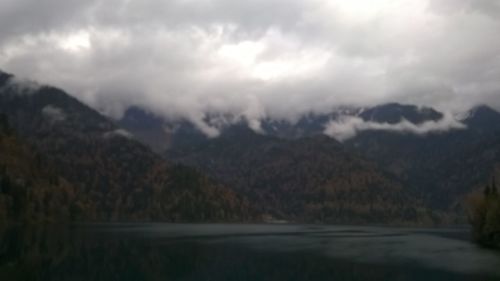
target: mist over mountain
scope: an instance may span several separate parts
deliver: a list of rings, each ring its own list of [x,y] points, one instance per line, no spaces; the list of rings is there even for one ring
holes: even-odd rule
[[[286,165],[283,159],[292,158],[308,144],[318,147],[307,152],[313,159],[317,159],[319,165],[341,169],[342,164],[333,165],[319,160],[331,153],[339,158],[333,147],[326,148],[315,142],[321,138],[357,158],[367,160],[377,171],[397,181],[413,198],[417,198],[432,209],[456,214],[463,212],[463,199],[470,193],[478,189],[489,178],[500,162],[500,113],[484,105],[472,108],[460,115],[450,115],[431,108],[392,103],[369,108],[343,108],[323,115],[308,114],[293,122],[267,119],[262,122],[260,130],[254,130],[244,120],[215,127],[221,131],[220,136],[211,139],[187,121],[179,122],[167,121],[136,108],[127,111],[120,124],[134,133],[134,127],[129,124],[132,120],[148,124],[143,127],[169,141],[156,148],[159,153],[164,153],[168,158],[200,169],[226,182],[248,189],[247,185],[257,178],[265,176],[266,172],[248,172],[277,160],[271,156],[263,143],[270,142],[277,149],[284,149],[295,143],[294,149],[286,150],[278,157],[282,167],[265,170],[277,177],[280,172],[292,170],[294,176],[309,174],[322,168],[307,168],[307,161],[301,160],[296,163],[297,167]],[[354,128],[348,138],[340,138],[341,143],[336,142],[335,137],[345,134],[346,128],[332,127],[331,124],[341,124],[345,118],[356,118],[359,122],[370,126],[359,129]],[[155,144],[143,131],[139,131],[138,139],[154,148]],[[283,178],[275,181],[269,178],[259,182],[287,182]],[[387,188],[392,184],[384,183]],[[345,160],[342,165],[348,165]]]
[[[8,141],[39,155],[50,171],[35,172],[68,181],[70,217],[85,219],[246,220],[267,218],[299,221],[344,222],[351,221],[433,223],[465,220],[463,199],[486,183],[499,165],[500,99],[499,39],[500,7],[496,1],[386,1],[304,1],[300,0],[240,1],[100,1],[4,1],[0,2],[0,68],[16,75],[0,72],[0,113],[6,117],[9,130]],[[9,193],[8,201],[25,202]],[[58,189],[54,181],[42,187]],[[36,171],[45,167],[25,165]],[[49,202],[42,207],[50,213]]]
[[[0,86],[0,113],[4,118],[9,133],[1,135],[1,156],[6,162],[0,163],[1,200],[4,218],[15,220],[64,221],[219,221],[250,220],[258,215],[239,195],[196,170],[168,162],[152,152],[149,148],[134,140],[132,134],[116,126],[113,121],[83,104],[60,89],[47,86],[32,88],[28,91],[10,75],[0,74],[5,78]]]
[[[134,133],[139,139],[159,152],[166,151],[170,147],[182,142],[186,143],[203,141],[211,138],[215,138],[231,127],[244,126],[249,128],[258,134],[273,136],[288,139],[295,139],[308,136],[325,135],[329,136],[340,141],[344,141],[354,138],[364,131],[386,131],[408,135],[418,135],[441,134],[456,130],[466,130],[468,123],[474,122],[473,116],[477,110],[481,114],[489,115],[483,123],[471,124],[475,127],[482,127],[483,129],[491,123],[495,123],[497,111],[485,106],[479,106],[455,115],[448,112],[441,112],[429,107],[420,107],[412,105],[404,105],[396,103],[391,103],[372,107],[342,107],[323,114],[308,113],[300,116],[295,120],[287,120],[267,118],[260,120],[257,127],[249,121],[230,114],[207,114],[202,120],[217,132],[215,136],[207,133],[195,124],[186,119],[166,119],[139,107],[130,107],[118,122],[122,127]],[[488,127],[494,132],[497,126],[493,125]]]
[[[446,181],[436,175],[434,186],[423,186],[413,178],[383,165],[383,161],[402,161],[383,154],[380,143],[374,151],[369,144],[359,147],[350,141],[362,141],[364,132],[343,143],[325,135],[325,123],[350,114],[362,118],[363,112],[374,112],[365,116],[367,123],[375,119],[390,124],[393,110],[403,113],[401,119],[419,120],[422,124],[443,116],[428,108],[392,104],[371,109],[344,108],[332,113],[318,116],[308,115],[293,123],[267,119],[260,130],[255,130],[246,122],[225,114],[207,116],[205,121],[220,130],[219,137],[210,137],[187,120],[166,120],[138,108],[130,108],[123,119],[115,121],[86,106],[60,89],[47,86],[26,87],[12,76],[2,75],[6,78],[0,88],[0,112],[6,116],[14,134],[40,156],[52,172],[49,183],[68,182],[63,193],[67,199],[59,213],[54,213],[47,203],[35,207],[44,211],[45,217],[34,216],[26,206],[31,206],[33,198],[46,202],[57,199],[61,191],[49,185],[40,193],[37,184],[20,187],[36,193],[27,197],[19,197],[19,191],[6,199],[24,203],[16,207],[23,218],[42,219],[111,220],[214,221],[279,220],[310,222],[421,224],[426,225],[464,220],[459,203],[462,197],[475,189],[475,185],[481,183],[498,159],[494,154],[488,163],[481,156],[470,161],[483,161],[482,172],[471,174],[469,184],[457,186],[451,194]],[[426,136],[403,132],[375,130],[366,132],[392,135],[396,141],[401,137],[412,138],[432,138],[459,133],[452,131]],[[474,110],[464,122],[485,116],[489,122],[495,111],[483,107]],[[426,172],[420,169],[421,162],[415,161],[415,165],[404,170],[407,174]],[[412,142],[403,142],[398,149],[405,151]],[[156,154],[138,141],[155,148]],[[13,168],[8,164],[3,168],[10,172]],[[154,144],[162,144],[166,150],[159,149]],[[48,200],[35,194],[46,194]],[[263,128],[273,128],[270,134]],[[7,204],[5,214],[11,213]],[[368,152],[382,153],[374,156]],[[496,139],[486,138],[490,143]],[[157,134],[161,129],[165,135]]]
[[[337,280],[356,281],[397,280],[500,280],[500,216],[500,0],[487,0],[19,0],[0,0],[0,280]]]

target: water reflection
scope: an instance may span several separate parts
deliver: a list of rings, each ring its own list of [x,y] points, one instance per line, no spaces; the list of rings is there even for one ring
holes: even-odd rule
[[[14,227],[0,232],[0,280],[320,280],[500,280],[500,258],[497,253],[478,248],[462,238],[467,236],[467,229],[450,229],[430,230],[365,227],[330,227],[290,225],[186,225],[165,224],[105,225],[39,228]]]

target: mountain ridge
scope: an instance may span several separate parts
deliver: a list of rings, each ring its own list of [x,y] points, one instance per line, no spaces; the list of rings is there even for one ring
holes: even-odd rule
[[[60,175],[75,186],[75,199],[69,203],[75,211],[74,219],[86,221],[115,220],[215,221],[250,220],[256,215],[239,195],[202,174],[185,167],[169,163],[154,153],[146,146],[130,138],[108,118],[103,116],[67,94],[63,91],[53,87],[41,86],[29,94],[20,93],[14,84],[4,85],[0,90],[0,112],[6,115],[12,128],[27,145],[42,154],[46,160]],[[179,184],[185,187],[181,192],[171,192],[177,189]]]
[[[338,121],[342,117],[357,117],[364,121],[384,125],[396,125],[404,120],[417,127],[427,122],[436,122],[441,121],[445,118],[445,114],[430,107],[396,103],[388,103],[372,107],[344,108],[334,110],[329,113],[317,114],[312,113],[303,115],[295,121],[280,120],[267,117],[260,121],[260,129],[257,133],[290,139],[326,134],[325,130],[330,121]],[[118,124],[136,135],[140,141],[152,147],[156,152],[161,153],[175,146],[179,139],[185,140],[189,137],[195,142],[202,142],[211,139],[187,119],[170,120],[134,106],[126,110],[123,117],[118,120]],[[500,113],[486,105],[480,105],[469,109],[462,120],[458,115],[454,118],[458,124],[463,123],[464,127],[473,125],[477,130],[481,126],[485,126],[500,127],[496,121],[500,119]],[[211,121],[210,114],[203,120],[221,132],[235,126],[249,123],[243,118],[230,117],[220,124]],[[473,121],[485,115],[484,119],[491,119],[490,124],[485,124],[485,120]],[[181,131],[188,136],[178,137],[177,131]],[[375,127],[365,129],[369,131],[383,130]],[[401,129],[401,133],[413,135],[413,132],[406,132]],[[392,132],[398,132],[397,127],[393,127]],[[159,143],[159,138],[167,141]],[[142,126],[137,124],[139,119]],[[450,129],[443,128],[444,132]],[[479,115],[475,114],[476,110]]]
[[[460,121],[467,125],[467,129],[444,131],[437,134],[419,135],[374,129],[359,132],[342,143],[324,134],[325,122],[339,121],[342,116],[351,116],[366,122],[396,125],[403,120],[417,126],[441,120],[445,115],[431,108],[393,103],[369,108],[343,108],[331,113],[306,115],[294,122],[262,119],[259,130],[252,130],[245,120],[221,114],[211,114],[204,119],[207,124],[218,124],[219,137],[207,137],[193,124],[186,120],[167,120],[137,107],[129,109],[120,121],[102,115],[61,90],[50,86],[20,87],[11,75],[0,73],[0,112],[6,115],[12,128],[22,142],[42,155],[58,175],[74,187],[75,198],[72,216],[80,220],[151,220],[174,221],[248,221],[269,218],[304,222],[426,224],[459,221],[463,214],[462,198],[481,184],[500,160],[500,127],[496,121],[500,114],[487,106],[478,106]]]

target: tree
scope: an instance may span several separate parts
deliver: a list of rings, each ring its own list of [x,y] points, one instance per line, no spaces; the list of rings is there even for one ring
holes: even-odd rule
[[[490,195],[491,191],[490,187],[491,186],[487,185],[484,190],[483,193],[485,197],[488,197]]]
[[[472,212],[470,219],[472,226],[473,239],[478,243],[484,246],[491,247],[500,247],[500,199],[496,185],[495,178],[493,178],[490,185],[486,186],[483,192],[483,196],[472,201],[471,200]]]
[[[11,129],[10,128],[8,119],[7,115],[0,113],[0,134],[7,134],[7,135],[11,133]]]
[[[493,175],[491,189],[491,194],[495,196],[497,196],[498,192],[496,185],[495,178]]]

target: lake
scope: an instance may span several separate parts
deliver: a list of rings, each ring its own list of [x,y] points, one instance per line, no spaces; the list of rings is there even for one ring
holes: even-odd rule
[[[348,226],[293,225],[183,224],[90,224],[88,225],[58,226],[32,228],[16,226],[0,231],[0,280],[179,280],[371,280],[440,280],[500,280],[500,253],[483,249],[469,242],[469,228],[450,228],[428,229]]]

